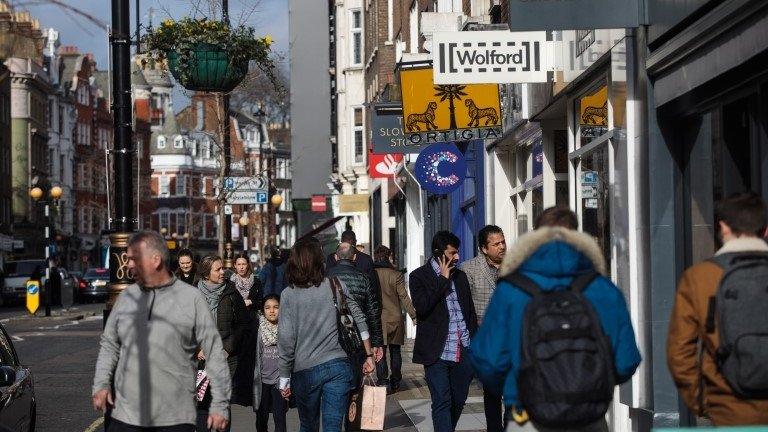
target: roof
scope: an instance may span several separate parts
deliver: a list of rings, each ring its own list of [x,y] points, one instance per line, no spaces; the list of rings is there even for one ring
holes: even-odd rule
[[[185,147],[175,148],[173,144],[175,137],[180,135],[186,137],[188,136],[186,134],[182,134],[176,120],[175,115],[170,115],[165,118],[165,121],[160,131],[152,131],[151,140],[152,145],[151,150],[151,154],[156,155],[187,155],[189,150]],[[157,140],[161,135],[165,137],[166,143],[165,148],[161,149],[157,148]]]

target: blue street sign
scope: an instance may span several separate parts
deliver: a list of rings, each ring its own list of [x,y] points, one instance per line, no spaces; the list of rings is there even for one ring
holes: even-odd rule
[[[226,177],[224,180],[224,189],[230,190],[235,188],[235,178],[231,177]]]
[[[268,200],[268,196],[267,192],[260,192],[258,193],[257,194],[257,204],[267,204]]]

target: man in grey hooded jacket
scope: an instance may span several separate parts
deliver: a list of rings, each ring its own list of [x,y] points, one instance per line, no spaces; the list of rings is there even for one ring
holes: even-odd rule
[[[230,375],[221,339],[207,304],[200,291],[178,280],[168,271],[169,253],[163,238],[155,232],[143,231],[132,236],[128,245],[128,270],[132,271],[136,282],[121,293],[107,321],[101,340],[93,387],[93,404],[95,409],[106,412],[108,407],[113,406],[107,432],[129,431],[194,432],[196,417],[195,399],[197,363],[195,356],[199,349],[206,353],[206,372],[209,378],[212,395],[208,425],[212,430],[224,430],[228,422],[228,410],[231,388]]]

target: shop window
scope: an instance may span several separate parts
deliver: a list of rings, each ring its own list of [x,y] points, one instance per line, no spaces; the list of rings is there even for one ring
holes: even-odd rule
[[[578,115],[579,133],[579,138],[576,143],[581,147],[586,146],[594,140],[600,137],[608,131],[608,90],[606,84],[594,90],[588,92],[578,99],[576,105]]]
[[[568,173],[568,139],[566,130],[555,130],[553,139],[554,143],[554,154],[555,158],[554,169],[554,173]]]
[[[610,211],[609,188],[609,146],[605,145],[586,155],[581,160],[580,180],[581,212],[581,223],[583,231],[588,233],[595,237],[603,252],[607,262],[611,263],[610,246]]]

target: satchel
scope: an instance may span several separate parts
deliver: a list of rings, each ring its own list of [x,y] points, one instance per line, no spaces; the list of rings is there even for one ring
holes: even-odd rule
[[[349,431],[380,431],[384,429],[384,421],[386,413],[386,387],[381,387],[374,385],[373,380],[369,375],[366,375],[359,390],[352,395],[348,407],[347,417],[349,422]]]
[[[363,349],[363,343],[357,326],[347,307],[346,298],[341,288],[340,281],[335,277],[331,277],[330,282],[332,295],[336,311],[337,323],[337,331],[340,346],[347,354],[351,358],[355,358]]]

